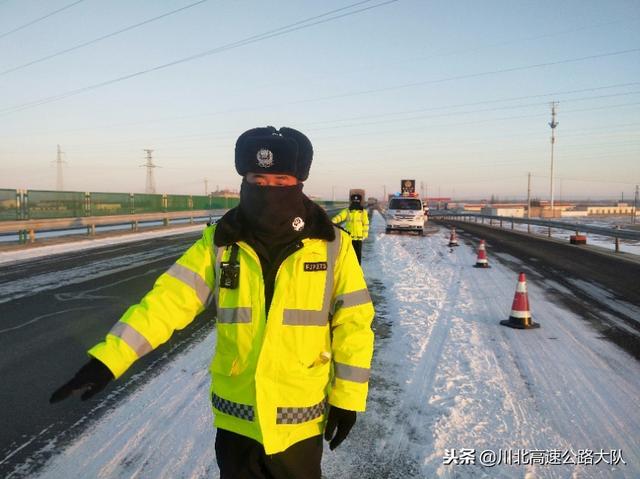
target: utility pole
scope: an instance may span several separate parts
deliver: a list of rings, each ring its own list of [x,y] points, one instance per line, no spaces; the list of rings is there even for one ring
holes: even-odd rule
[[[554,218],[554,190],[553,186],[554,180],[554,155],[555,133],[555,129],[559,124],[556,120],[556,107],[559,103],[555,101],[551,103],[552,115],[552,119],[549,125],[551,128],[551,164],[550,187],[550,197],[551,217]]]
[[[156,189],[153,171],[153,169],[159,167],[153,164],[152,152],[155,150],[149,149],[144,149],[146,156],[146,163],[139,166],[147,168],[146,183],[145,193],[150,194],[156,194]]]
[[[531,174],[529,171],[528,176],[527,198],[527,219],[530,220],[531,200]],[[528,221],[527,227],[529,234],[531,230],[531,226],[529,222]]]
[[[632,224],[635,224],[636,222],[637,209],[640,193],[640,185],[636,185],[634,198],[634,202],[632,220]]]
[[[63,153],[59,144],[57,146],[57,156],[55,162],[57,168],[56,191],[63,191],[64,187],[63,180],[63,165],[67,163],[62,158]]]
[[[204,180],[205,194],[205,196],[208,196],[208,180],[206,177]]]

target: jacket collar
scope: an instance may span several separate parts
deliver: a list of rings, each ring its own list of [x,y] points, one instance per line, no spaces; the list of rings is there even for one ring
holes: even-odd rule
[[[239,213],[239,208],[237,207],[226,212],[216,224],[214,236],[214,244],[219,247],[230,245],[239,241],[245,241],[250,238],[250,232],[247,230],[248,226],[243,222],[242,217]],[[328,241],[333,241],[336,236],[334,226],[323,209],[304,195],[303,201],[306,211],[305,226],[302,238],[307,238],[320,239]]]

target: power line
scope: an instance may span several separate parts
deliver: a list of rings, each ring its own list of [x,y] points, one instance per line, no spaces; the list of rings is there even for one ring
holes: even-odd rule
[[[609,57],[631,53],[640,52],[640,48],[630,49],[586,56],[555,61],[502,69],[441,78],[439,79],[427,80],[374,89],[351,92],[335,95],[317,98],[310,101],[319,101],[336,99],[389,91],[445,82],[487,76],[496,74],[507,73],[545,67],[579,62],[599,58]],[[293,102],[290,104],[305,103],[310,100],[302,100],[304,101]]]
[[[33,107],[57,101],[105,86],[130,79],[184,63],[244,46],[264,40],[276,37],[342,18],[350,16],[400,1],[401,0],[387,0],[375,5],[368,6],[337,15],[333,14],[373,1],[374,0],[365,0],[337,9],[333,10],[256,35],[193,55],[123,76],[56,95],[25,103],[1,110],[0,114],[12,113]],[[330,17],[321,19],[323,17]]]
[[[498,99],[448,105],[410,110],[367,115],[338,119],[326,120],[315,122],[307,123],[307,125],[313,125],[327,123],[384,117],[388,116],[408,114],[439,110],[498,103],[537,98],[595,91],[636,85],[640,85],[640,82],[630,82],[625,83],[589,88],[572,90],[568,90],[556,92]],[[601,95],[603,96],[586,97],[575,99],[568,99],[563,101],[578,101],[608,97],[610,95]],[[631,94],[627,93],[614,94],[610,96]],[[503,108],[515,108],[520,106],[517,105],[513,107],[500,107]],[[529,105],[538,105],[539,103]]]
[[[7,32],[0,34],[0,39],[5,37],[37,23],[74,6],[86,0],[78,0],[72,3],[60,8],[41,17],[22,25],[11,30]]]
[[[398,122],[426,119],[469,114],[491,112],[516,109],[525,108],[547,104],[547,102],[537,102],[533,103],[496,107],[477,110],[472,110],[456,112],[451,112],[428,115],[422,115],[409,117],[363,122],[352,124],[331,126],[320,128],[316,130],[326,130],[346,128]],[[568,103],[572,102],[631,95],[639,94],[640,90],[622,93],[578,98],[563,101]]]
[[[143,21],[118,30],[96,38],[59,51],[34,60],[5,70],[0,72],[0,76],[3,75],[20,70],[27,67],[85,47],[134,29],[148,24],[158,20],[194,7],[209,0],[201,0],[196,2],[160,15]]]

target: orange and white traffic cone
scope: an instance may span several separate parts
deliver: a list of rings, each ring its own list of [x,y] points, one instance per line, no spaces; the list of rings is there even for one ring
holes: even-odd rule
[[[450,247],[459,246],[457,239],[456,231],[455,227],[452,227],[451,231],[450,238],[448,246]]]
[[[490,268],[490,264],[489,266],[488,261],[485,245],[485,240],[481,240],[478,248],[477,259],[476,263],[473,267],[480,268]]]
[[[519,275],[518,282],[512,306],[511,313],[508,320],[504,320],[500,321],[500,324],[506,326],[519,329],[526,329],[539,328],[540,324],[532,322],[532,319],[529,305],[525,274],[522,271]]]

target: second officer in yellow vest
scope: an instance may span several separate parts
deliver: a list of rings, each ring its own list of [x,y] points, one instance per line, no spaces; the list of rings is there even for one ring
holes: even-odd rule
[[[332,218],[332,223],[337,224],[344,223],[344,227],[350,235],[352,240],[352,244],[357,256],[358,262],[361,263],[362,242],[368,237],[369,221],[367,210],[363,206],[363,199],[361,194],[357,193],[350,194],[350,206],[342,210]]]
[[[332,225],[325,212],[302,193],[302,183],[308,176],[313,150],[307,137],[294,129],[266,127],[246,131],[236,142],[236,169],[243,178],[239,206],[226,213],[216,225],[206,228],[202,236],[168,271],[160,276],[151,291],[137,304],[128,309],[103,340],[88,351],[92,359],[68,382],[52,395],[51,402],[61,401],[76,391],[83,391],[82,399],[87,399],[103,389],[111,379],[120,377],[136,360],[168,340],[175,329],[182,329],[214,299],[217,307],[217,345],[210,369],[212,380],[210,393],[216,428],[216,455],[222,478],[257,478],[266,477],[321,478],[322,432],[333,450],[345,439],[356,419],[356,412],[365,409],[373,341],[371,323],[374,312],[361,269],[349,241],[349,236]]]

